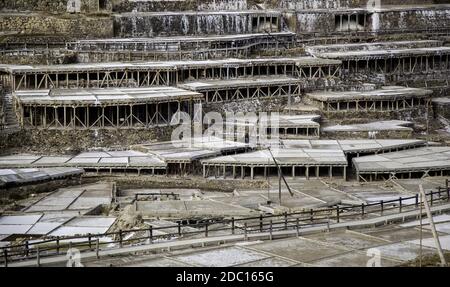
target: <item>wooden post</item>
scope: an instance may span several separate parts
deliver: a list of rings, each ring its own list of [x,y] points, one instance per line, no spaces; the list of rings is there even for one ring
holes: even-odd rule
[[[270,240],[274,239],[273,238],[273,234],[272,236],[273,230],[273,223],[271,219],[270,221],[269,232],[270,236]]]
[[[338,224],[340,221],[340,210],[338,205],[336,208],[336,218]]]
[[[178,235],[181,236],[181,223],[182,222],[178,221]]]
[[[3,266],[8,267],[8,252],[6,247],[4,250],[4,257],[5,263],[4,263],[5,265]]]
[[[399,211],[401,214],[402,210],[402,197],[399,197]]]
[[[205,228],[205,237],[208,237],[208,223],[206,223]]]
[[[313,221],[313,209],[310,209],[310,220]]]
[[[380,201],[381,215],[383,215],[384,211],[384,201],[382,200]]]
[[[430,205],[433,206],[433,193],[431,190],[430,195]],[[426,200],[426,197],[425,198]]]
[[[233,236],[235,233],[235,221],[233,216],[231,219],[231,224],[232,226],[231,227]]]
[[[90,251],[92,248],[91,238],[91,234],[89,232],[88,234],[88,241]]]
[[[287,212],[285,212],[284,215],[284,220],[285,230],[287,230],[287,226],[288,222],[287,221]]]
[[[123,245],[123,237],[122,230],[119,230],[119,245],[121,249]]]
[[[60,238],[58,235],[56,238],[57,252],[58,256],[60,252]]]
[[[153,227],[154,226],[150,225],[149,230],[149,237],[150,243],[153,243]]]
[[[415,206],[417,209],[419,202],[419,194],[416,194],[415,197]]]
[[[297,216],[296,221],[296,228],[297,236],[298,238],[300,234],[299,230],[300,226],[299,225],[299,219]]]
[[[247,223],[244,223],[244,238],[246,242],[248,240],[247,227]]]
[[[263,230],[263,218],[261,214],[260,216],[260,220],[259,218],[260,222],[260,232],[264,231]]]
[[[450,192],[449,185],[449,181],[450,180],[446,179],[446,187],[447,201],[450,201]]]
[[[40,253],[39,246],[37,246],[36,249],[36,253],[37,253],[36,257],[37,263],[37,267],[40,267]]]
[[[25,254],[27,258],[29,255],[29,241],[26,241],[25,244]]]
[[[100,258],[99,255],[99,239],[97,236],[96,243],[96,258],[99,259]]]
[[[361,205],[361,215],[364,216],[365,212],[365,206],[363,202]]]

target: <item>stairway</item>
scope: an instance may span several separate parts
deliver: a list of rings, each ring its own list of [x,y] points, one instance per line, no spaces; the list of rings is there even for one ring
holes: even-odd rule
[[[14,110],[13,103],[12,94],[10,93],[6,93],[4,94],[3,95],[3,110],[5,114],[5,123],[3,127],[0,131],[3,133],[9,134],[14,133],[19,131],[20,129],[16,115]]]

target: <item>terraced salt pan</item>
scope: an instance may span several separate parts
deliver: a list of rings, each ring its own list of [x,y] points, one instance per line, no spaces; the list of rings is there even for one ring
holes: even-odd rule
[[[442,249],[444,249],[450,251],[450,235],[447,235],[443,236],[439,236],[440,246],[441,244]],[[426,238],[428,239],[423,239],[422,244],[425,246],[432,248],[436,248],[436,244],[435,243],[434,238]],[[421,241],[417,240],[413,240],[408,242],[419,245]]]
[[[442,214],[442,215],[433,216],[433,221],[434,223],[450,221],[450,215],[446,214]],[[414,221],[402,224],[399,226],[404,227],[419,226],[420,224],[420,220],[415,220],[417,221]],[[423,218],[422,223],[423,224],[429,224],[429,222],[430,222],[428,218]]]
[[[257,252],[245,249],[234,247],[227,248],[219,249],[200,253],[188,255],[184,255],[173,257],[180,261],[184,262],[188,264],[193,264],[201,266],[216,267],[224,267],[247,263],[257,260],[263,259],[268,257],[268,256]]]
[[[381,256],[384,257],[391,258],[404,261],[414,260],[420,255],[419,246],[409,243],[405,243],[399,242],[401,243],[394,243],[376,247],[381,253]],[[430,254],[434,252],[432,249],[426,248],[423,250],[423,254]]]
[[[42,216],[43,215],[22,215],[16,216],[13,215],[9,216],[4,216],[0,217],[0,225],[31,225],[36,223]]]

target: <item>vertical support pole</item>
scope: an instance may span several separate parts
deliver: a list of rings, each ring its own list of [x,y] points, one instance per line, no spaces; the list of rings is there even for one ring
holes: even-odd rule
[[[90,251],[92,248],[91,238],[91,234],[89,232],[88,234],[88,243]]]
[[[234,236],[235,232],[235,221],[233,216],[231,219],[231,225],[232,233]]]
[[[402,197],[399,197],[399,211],[401,214],[402,210]]]
[[[365,212],[365,206],[363,202],[361,205],[361,215],[364,216]]]
[[[296,230],[297,236],[298,238],[300,234],[299,229],[300,228],[299,223],[299,219],[297,216],[296,221]]]
[[[206,223],[205,228],[205,237],[208,237],[208,223]]]
[[[415,197],[415,206],[417,209],[419,202],[419,194],[416,194]]]
[[[382,200],[380,201],[381,215],[383,215],[384,211],[384,201]]]
[[[123,245],[123,237],[122,230],[119,230],[119,245],[121,249]]]
[[[178,235],[181,236],[181,223],[182,222],[178,221]]]

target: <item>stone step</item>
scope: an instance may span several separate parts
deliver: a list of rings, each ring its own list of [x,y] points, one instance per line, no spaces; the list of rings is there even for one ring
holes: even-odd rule
[[[19,128],[19,124],[17,119],[13,105],[13,99],[12,94],[8,93],[7,93],[3,95],[4,102],[3,100],[3,109],[5,114],[5,118],[4,131],[7,132],[12,132],[17,131],[21,128]]]

